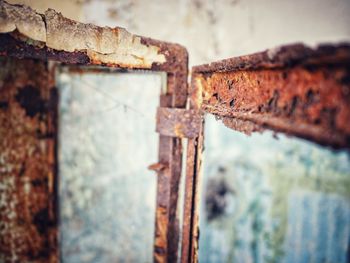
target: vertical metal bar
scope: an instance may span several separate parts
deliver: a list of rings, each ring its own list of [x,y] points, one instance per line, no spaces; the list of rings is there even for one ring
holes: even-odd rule
[[[158,171],[156,221],[154,252],[154,262],[177,262],[178,253],[179,237],[178,201],[179,189],[182,167],[182,139],[176,138],[160,135],[159,140],[159,163],[161,167]],[[186,49],[179,45],[167,44],[157,42],[163,51],[167,50],[167,64],[160,69],[167,72],[167,85],[166,94],[161,95],[160,100],[160,107],[186,108],[187,94],[188,55]],[[155,44],[153,41],[148,39],[150,42]]]
[[[198,258],[199,224],[198,226],[199,202],[200,179],[201,159],[203,148],[203,135],[204,121],[203,121],[197,138],[191,139],[188,140],[187,152],[186,169],[185,194],[183,224],[182,249],[181,262],[197,262]],[[190,90],[190,108],[193,109],[200,110],[201,104],[201,84],[195,79],[195,75],[192,75]]]

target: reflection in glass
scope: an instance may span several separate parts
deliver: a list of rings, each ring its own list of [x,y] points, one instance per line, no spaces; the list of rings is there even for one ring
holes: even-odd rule
[[[83,73],[61,72],[58,76],[58,86],[60,95],[59,112],[59,167],[60,237],[61,257],[64,262],[152,262],[156,185],[156,178],[153,173],[147,170],[148,165],[157,161],[158,136],[155,132],[155,116],[161,85],[161,76],[156,74],[118,73]]]
[[[203,181],[200,221],[201,230],[199,255],[200,262],[321,262],[349,262],[350,224],[350,154],[346,151],[334,151],[300,139],[279,135],[277,141],[271,132],[249,136],[230,130],[212,117],[208,115],[206,123]]]

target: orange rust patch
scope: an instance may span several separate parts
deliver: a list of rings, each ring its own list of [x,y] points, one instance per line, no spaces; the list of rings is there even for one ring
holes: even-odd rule
[[[185,136],[183,132],[183,129],[182,124],[178,123],[174,126],[174,132],[176,136],[180,138],[184,138]]]
[[[219,72],[203,75],[196,75],[203,82],[203,107],[208,111],[223,117],[245,116],[246,120],[253,121],[264,115],[264,121],[259,124],[271,128],[281,126],[275,121],[268,121],[268,116],[279,119],[278,123],[286,122],[281,130],[290,134],[298,134],[292,130],[305,126],[318,128],[317,134],[322,134],[321,129],[328,133],[337,133],[336,144],[347,144],[350,137],[350,89],[349,80],[350,72],[346,66],[326,66],[314,67],[298,66],[281,69],[246,70],[227,72]],[[326,144],[332,144],[330,137],[328,143],[326,137],[321,138],[312,133],[312,128],[309,133],[305,128],[301,137],[309,138],[315,141],[321,141]]]
[[[53,143],[55,139],[52,120],[52,109],[50,105],[50,87],[48,70],[45,63],[24,60],[20,61],[13,59],[0,59],[0,69],[0,120],[0,250],[0,261],[9,262],[57,262],[57,227],[55,203],[55,190],[51,182],[55,180],[55,163]]]

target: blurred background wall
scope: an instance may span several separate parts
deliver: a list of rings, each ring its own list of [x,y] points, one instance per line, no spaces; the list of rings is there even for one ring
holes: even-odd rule
[[[350,160],[348,151],[335,152],[305,141],[281,136],[276,141],[272,133],[257,134],[250,137],[227,129],[212,117],[206,117],[206,147],[202,185],[200,262],[349,262],[350,218]],[[50,0],[8,0],[12,3],[26,3],[41,12],[52,7],[69,18],[102,26],[121,26],[134,33],[166,41],[180,43],[188,49],[191,66],[229,57],[252,53],[283,44],[298,42],[314,45],[324,42],[350,41],[350,0],[223,0],[219,1],[209,0],[154,0],[150,1],[134,0]],[[147,237],[137,238],[134,245],[117,251],[113,258],[144,262],[151,261],[151,254],[146,251],[151,245],[151,230]],[[67,262],[93,262],[97,258],[86,253],[94,250],[89,242],[63,259]],[[74,108],[61,104],[61,110],[65,117],[67,129],[61,129],[69,137],[69,129],[81,129],[75,118]],[[100,138],[92,121],[84,143],[64,150],[74,156],[77,147],[95,146],[92,138]],[[72,96],[86,108],[89,98],[96,95],[96,91],[81,89]],[[159,85],[159,80],[132,79],[132,83],[140,88]],[[128,197],[139,180],[123,186],[113,185],[115,192],[123,191]],[[125,89],[123,93],[117,92],[113,95],[124,94],[137,97],[137,91],[124,83],[119,89]],[[133,223],[137,226],[152,224],[152,212]],[[127,215],[114,213],[107,220],[117,216],[119,226],[131,219]],[[142,229],[138,228],[124,234],[126,244]],[[78,78],[72,76],[57,85],[65,88]],[[110,82],[95,79],[96,85],[101,89],[108,87]],[[142,165],[149,156],[145,148],[139,157]],[[141,205],[133,210],[134,215],[147,213]],[[126,121],[134,116],[132,112],[119,119]],[[122,243],[124,238],[116,232],[112,235]],[[74,189],[78,197],[84,195],[85,190]],[[141,195],[132,199],[135,204],[145,197]],[[108,129],[114,130],[108,119],[105,119]],[[63,163],[68,175],[72,167]],[[107,140],[114,140],[113,135],[104,135]],[[111,203],[119,204],[114,194]],[[148,121],[150,130],[154,129],[154,123]],[[101,257],[99,262],[111,260],[107,257]],[[154,192],[148,200],[146,204],[151,204]],[[143,90],[144,96],[154,94]],[[139,110],[144,111],[148,105],[144,105]],[[83,147],[82,152],[82,158],[87,151]],[[154,185],[145,185],[150,189],[154,189]],[[123,141],[123,137],[118,137],[117,141]],[[87,183],[85,188],[94,187]],[[147,243],[146,249],[140,242]],[[127,253],[135,253],[130,258]],[[132,124],[137,128],[137,121]],[[131,150],[124,154],[132,154]],[[108,210],[108,206],[100,211]]]
[[[13,3],[25,3],[42,12],[49,8],[53,8],[70,18],[83,22],[92,23],[102,26],[119,26],[124,27],[133,33],[167,41],[180,43],[186,47],[190,54],[190,65],[206,63],[215,60],[254,52],[282,44],[301,41],[312,45],[322,42],[328,42],[349,40],[350,36],[350,2],[346,0],[296,0],[292,1],[284,0],[157,0],[144,1],[136,0],[8,0]]]

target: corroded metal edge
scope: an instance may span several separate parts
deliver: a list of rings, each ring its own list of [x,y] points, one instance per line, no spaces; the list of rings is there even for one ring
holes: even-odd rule
[[[195,73],[195,79],[202,87],[202,110],[214,114],[223,119],[224,124],[230,128],[248,133],[268,129],[307,139],[323,145],[335,148],[350,148],[350,142],[350,45],[344,44],[319,48],[313,51],[303,46],[287,46],[277,49],[274,59],[268,55],[268,51],[243,57],[230,59],[205,66],[196,67],[200,72]],[[238,66],[242,62],[243,67]]]
[[[167,72],[167,91],[160,96],[160,107],[186,108],[187,97],[188,57],[187,50],[180,45],[160,41],[133,35],[121,28],[102,28],[76,22],[65,18],[53,10],[49,10],[43,15],[37,14],[29,8],[21,5],[10,5],[0,0],[0,19],[4,27],[0,27],[0,31],[5,33],[0,33],[0,56],[10,56],[22,59],[27,58],[47,61],[51,60],[66,64],[85,65],[99,65],[121,69],[142,69]],[[156,169],[158,173],[154,251],[154,262],[176,262],[179,241],[178,196],[182,162],[182,139],[160,135],[159,144],[159,159],[162,169]],[[68,37],[66,33],[61,31],[67,28],[77,33],[72,44],[68,46],[60,40],[60,36]],[[33,24],[26,19],[34,16],[36,30],[33,31],[25,27]],[[35,31],[39,34],[35,36],[30,33]],[[44,22],[45,30],[43,26],[40,16]],[[73,34],[69,34],[70,42]],[[88,41],[81,39],[87,37]],[[17,13],[17,17],[12,15]]]
[[[320,65],[324,64],[328,65],[335,64],[348,64],[350,57],[350,43],[328,44],[321,44],[314,48],[305,45],[300,43],[295,44],[285,45],[249,55],[225,59],[207,64],[195,66],[191,69],[194,73],[198,73],[229,72],[243,70],[272,69],[290,67],[296,65]]]
[[[224,125],[231,129],[245,133],[249,135],[254,132],[262,132],[266,130],[271,130],[275,132],[280,132],[291,136],[295,136],[301,138],[317,143],[324,146],[330,146],[335,149],[350,148],[349,141],[349,137],[338,131],[321,127],[308,123],[291,121],[287,118],[280,118],[270,114],[241,113],[237,112],[230,112],[221,117],[222,113],[221,108],[212,107],[209,105],[203,105],[203,109],[207,112],[209,112],[217,116],[220,120],[221,118]]]

